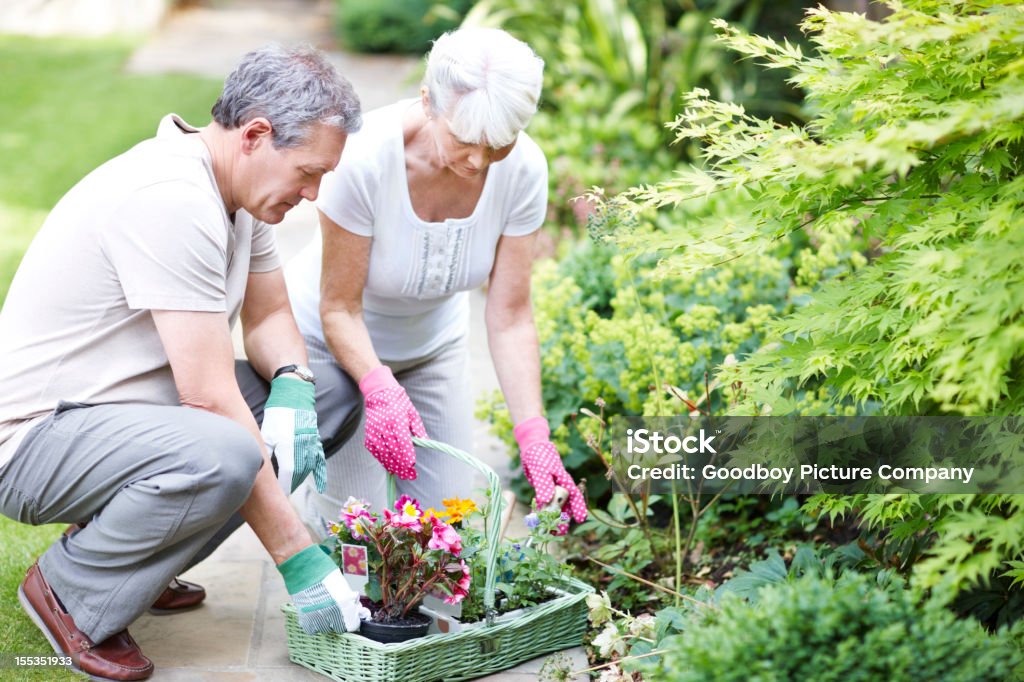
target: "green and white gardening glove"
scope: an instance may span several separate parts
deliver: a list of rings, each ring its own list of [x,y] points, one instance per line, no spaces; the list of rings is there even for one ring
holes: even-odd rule
[[[261,428],[262,437],[274,463],[279,483],[287,496],[291,494],[312,472],[317,490],[322,493],[326,485],[326,463],[323,449],[319,436],[315,406],[315,384],[294,377],[282,376],[272,380],[270,394],[266,403]]]
[[[300,626],[308,634],[330,631],[339,632],[354,632],[359,629],[361,620],[370,618],[369,610],[361,606],[358,593],[350,588],[336,565],[329,557],[329,550],[319,545],[311,545],[281,563],[277,568],[284,578],[287,590],[291,596],[296,609]]]

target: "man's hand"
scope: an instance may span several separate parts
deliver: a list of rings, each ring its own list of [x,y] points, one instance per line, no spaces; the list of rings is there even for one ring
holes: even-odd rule
[[[295,377],[281,376],[272,381],[270,394],[265,406],[261,432],[265,444],[272,459],[276,463],[278,480],[286,495],[291,494],[312,472],[318,492],[323,492],[326,485],[326,464],[323,448],[319,438],[315,408],[315,390],[313,384]]]
[[[359,595],[350,588],[338,568],[330,558],[327,549],[319,545],[310,545],[281,563],[278,568],[285,581],[286,587],[293,600],[300,625],[308,635],[328,631],[340,632],[354,632],[359,629],[361,620],[370,618],[370,611],[360,605]]]

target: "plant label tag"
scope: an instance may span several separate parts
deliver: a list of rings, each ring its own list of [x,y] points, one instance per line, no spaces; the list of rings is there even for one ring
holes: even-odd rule
[[[365,593],[365,587],[368,581],[367,547],[363,546],[343,543],[341,549],[343,559],[342,566],[342,573],[351,588],[361,593]]]

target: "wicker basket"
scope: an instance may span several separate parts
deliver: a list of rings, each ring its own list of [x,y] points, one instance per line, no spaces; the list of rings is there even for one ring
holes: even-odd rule
[[[356,634],[327,633],[308,635],[299,626],[293,604],[285,605],[287,640],[290,660],[341,682],[394,682],[400,680],[425,682],[466,680],[508,668],[542,654],[580,645],[587,625],[586,596],[594,591],[591,587],[575,579],[568,579],[557,586],[565,595],[528,609],[520,618],[448,634],[436,634],[396,644],[381,644]],[[487,466],[464,452],[438,442],[415,438],[416,445],[442,451],[481,471],[487,476],[490,492],[485,529],[488,542],[486,557],[487,565],[484,602],[486,610],[493,609],[500,518],[503,504],[497,475]]]

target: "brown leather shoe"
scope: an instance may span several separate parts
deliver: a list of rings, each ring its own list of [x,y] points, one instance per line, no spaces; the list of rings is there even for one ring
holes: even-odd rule
[[[149,609],[150,613],[156,615],[168,615],[197,607],[205,599],[206,593],[202,586],[178,578],[174,578]]]
[[[151,606],[149,612],[154,615],[169,615],[197,607],[206,597],[205,589],[197,584],[174,578]],[[63,534],[70,536],[82,529],[86,524],[70,524]]]
[[[50,643],[56,653],[71,657],[74,668],[87,674],[111,680],[142,680],[151,676],[154,669],[153,663],[143,655],[137,644],[127,630],[123,630],[97,644],[77,628],[72,618],[62,607],[40,571],[37,564],[33,564],[29,569],[18,591],[19,600],[26,612]]]

